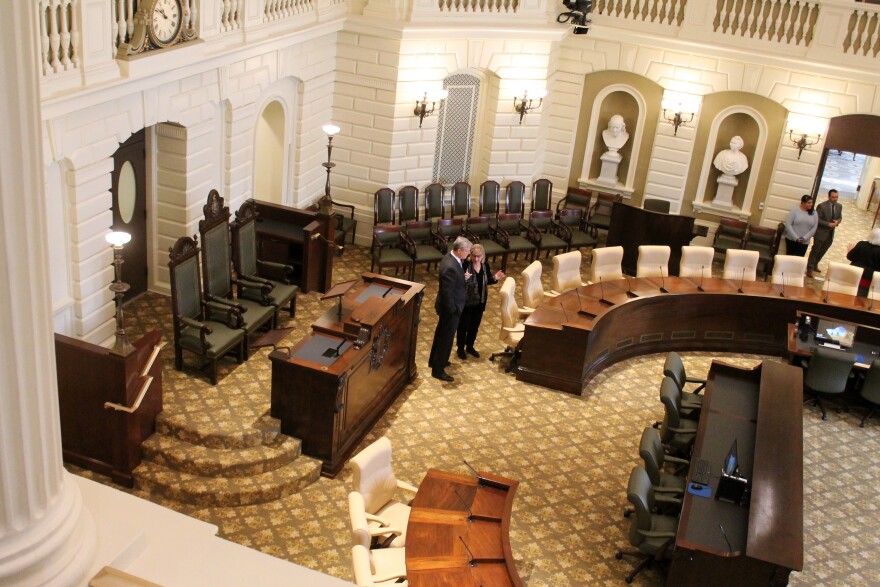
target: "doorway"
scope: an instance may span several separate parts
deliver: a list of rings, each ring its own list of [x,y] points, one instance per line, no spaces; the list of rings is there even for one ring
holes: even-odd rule
[[[111,230],[128,232],[131,236],[131,241],[123,248],[123,264],[120,279],[131,286],[126,295],[126,302],[146,291],[148,282],[147,249],[146,171],[145,131],[142,129],[133,135],[119,147],[113,156],[114,164],[111,186],[113,226]]]
[[[868,158],[866,155],[843,150],[829,149],[826,155],[824,167],[819,186],[819,196],[826,194],[830,188],[838,190],[840,198],[853,201],[857,199],[861,188],[860,183],[863,173],[865,164]]]
[[[285,176],[284,163],[284,142],[285,114],[283,106],[275,99],[267,105],[262,112],[257,122],[255,146],[254,195],[257,199],[283,205],[283,181]]]

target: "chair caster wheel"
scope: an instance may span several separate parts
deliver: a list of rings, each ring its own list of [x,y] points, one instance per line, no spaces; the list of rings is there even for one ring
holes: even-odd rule
[[[633,580],[633,577],[629,576],[628,575],[625,579],[625,581],[627,584],[631,584]]]
[[[630,518],[630,517],[633,512],[631,511],[625,511],[623,515],[624,515],[624,518]]]
[[[822,420],[825,421],[827,420],[827,415],[822,415]]]
[[[622,559],[623,553],[619,551],[615,554],[615,558],[618,560]]]
[[[495,357],[494,356],[490,356],[490,361],[493,362],[495,361]]]

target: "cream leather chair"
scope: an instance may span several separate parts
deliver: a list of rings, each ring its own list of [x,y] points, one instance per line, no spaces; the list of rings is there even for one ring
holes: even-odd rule
[[[867,299],[874,301],[880,299],[880,271],[876,271],[873,275],[872,279],[867,295]]]
[[[352,544],[364,544],[370,548],[375,543],[379,547],[392,546],[403,546],[393,542],[403,535],[403,529],[389,526],[379,517],[366,513],[363,495],[357,492],[351,492],[348,497],[349,514],[352,531]]]
[[[400,529],[402,534],[393,541],[392,546],[403,546],[405,542],[407,524],[410,512],[409,506],[396,500],[395,493],[398,488],[415,494],[417,490],[414,486],[396,479],[391,463],[392,447],[390,440],[383,436],[352,458],[350,464],[353,471],[353,490],[362,495],[365,505],[365,512],[377,518],[370,524],[376,526],[381,525]]]
[[[790,286],[803,287],[807,263],[807,257],[784,255],[776,255],[774,259],[774,264],[771,279],[772,284],[782,284],[785,286]]]
[[[523,309],[517,307],[515,299],[515,280],[511,277],[507,277],[502,283],[500,290],[501,318],[501,326],[499,338],[505,346],[505,351],[491,354],[490,361],[494,361],[496,357],[503,356],[512,357],[506,369],[507,373],[516,368],[518,356],[518,346],[524,335],[524,324],[519,321]]]
[[[543,290],[542,278],[542,265],[540,261],[536,260],[526,267],[522,272],[523,302],[523,309],[528,312],[533,312],[543,301],[545,296],[554,297],[559,294]]]
[[[354,584],[360,587],[388,586],[401,587],[408,587],[408,581],[396,582],[406,577],[406,572],[404,554],[404,549],[388,549],[372,551],[362,545],[358,544],[351,547],[351,560]]]
[[[723,278],[741,281],[756,281],[756,270],[760,255],[758,251],[738,249],[727,249],[723,271]]]
[[[581,280],[581,272],[582,254],[576,250],[570,252],[557,255],[553,257],[553,269],[551,277],[551,294],[557,295],[587,284]]]
[[[639,255],[637,265],[636,277],[665,277],[669,275],[668,268],[668,264],[671,253],[671,247],[664,245],[641,245],[639,248]]]
[[[828,270],[826,277],[826,291],[852,295],[858,295],[858,285],[864,271],[863,268],[847,264],[831,261]]]
[[[622,262],[624,251],[622,246],[617,246],[613,247],[608,247],[596,248],[592,250],[592,259],[591,268],[592,272],[591,279],[592,283],[623,278],[622,266]]]
[[[687,245],[682,247],[682,253],[680,263],[679,277],[712,277],[712,265],[715,251],[713,247]]]

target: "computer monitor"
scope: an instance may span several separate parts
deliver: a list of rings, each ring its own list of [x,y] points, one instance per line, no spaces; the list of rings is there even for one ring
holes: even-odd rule
[[[737,474],[738,469],[737,440],[735,439],[730,449],[723,462],[722,470],[725,475],[729,476],[733,476]]]
[[[817,324],[815,337],[817,342],[834,342],[845,348],[851,348],[853,344],[857,329],[855,324],[830,320],[823,318],[819,318]]]

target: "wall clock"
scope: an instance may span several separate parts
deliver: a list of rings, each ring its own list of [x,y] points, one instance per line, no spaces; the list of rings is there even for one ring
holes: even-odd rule
[[[145,0],[140,3],[134,18],[134,27],[129,41],[120,45],[117,52],[117,59],[127,59],[146,52],[164,49],[186,41],[190,41],[198,37],[196,28],[190,21],[191,16],[188,5],[181,0]]]
[[[173,45],[179,38],[181,29],[183,12],[180,0],[155,0],[146,4],[151,5],[149,9],[149,21],[147,29],[151,42],[157,47],[162,48]]]

